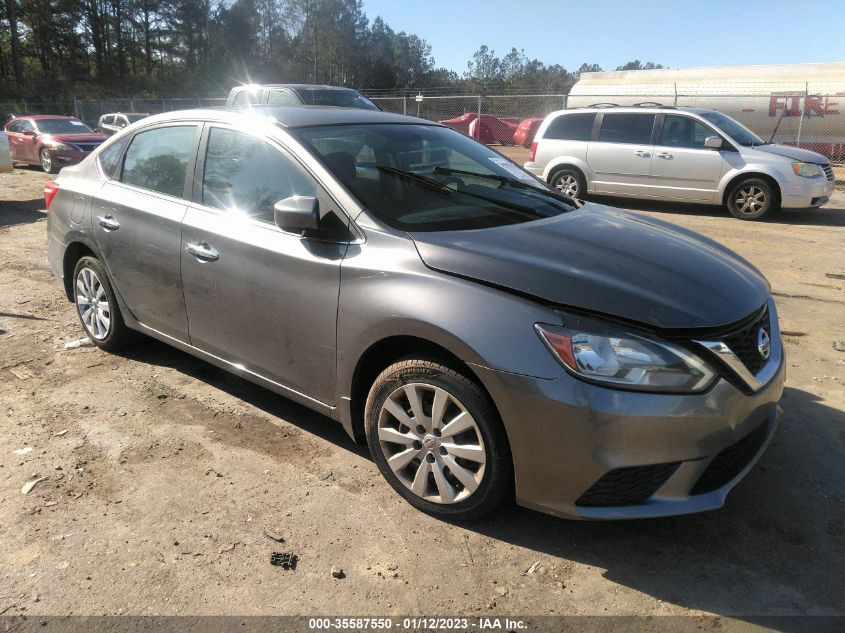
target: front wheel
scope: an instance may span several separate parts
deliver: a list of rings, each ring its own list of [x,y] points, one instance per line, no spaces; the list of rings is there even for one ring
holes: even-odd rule
[[[475,519],[493,511],[512,496],[513,471],[509,445],[498,414],[486,394],[473,380],[433,360],[409,359],[391,365],[377,377],[371,389],[365,408],[366,433],[369,447],[377,465],[391,486],[413,506],[432,515],[455,520]]]
[[[52,174],[58,171],[53,160],[49,152],[46,148],[42,148],[39,153],[39,158],[40,164],[44,172]]]
[[[730,192],[727,201],[728,211],[736,218],[743,220],[757,220],[778,207],[777,197],[772,187],[767,181],[756,178],[752,178],[740,182]]]

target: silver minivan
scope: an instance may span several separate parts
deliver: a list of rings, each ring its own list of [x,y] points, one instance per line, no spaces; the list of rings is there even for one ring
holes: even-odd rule
[[[821,206],[828,201],[834,187],[834,176],[828,158],[818,153],[765,141],[731,118],[713,110],[652,105],[621,107],[609,105],[558,111],[548,115],[539,128],[525,169],[541,178],[568,196],[579,197],[589,194],[686,202],[726,206],[733,216],[745,220],[755,220],[778,208],[804,208]]]

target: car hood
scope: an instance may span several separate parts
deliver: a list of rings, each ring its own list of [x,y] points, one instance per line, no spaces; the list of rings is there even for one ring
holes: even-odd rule
[[[99,133],[83,133],[81,134],[50,134],[44,136],[54,140],[64,142],[103,142],[109,137]]]
[[[753,149],[757,151],[783,156],[794,160],[819,164],[825,164],[829,161],[825,156],[819,153],[790,146],[775,144],[756,146]]]
[[[663,221],[590,203],[577,210],[555,217],[531,222],[478,230],[409,233],[424,263],[430,268],[526,294],[555,305],[579,308],[664,329],[703,328],[732,324],[760,308],[768,298],[769,284],[755,267],[725,247],[696,233]]]

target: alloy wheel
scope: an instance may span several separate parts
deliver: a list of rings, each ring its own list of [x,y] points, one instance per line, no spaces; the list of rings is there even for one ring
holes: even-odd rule
[[[52,169],[52,160],[49,153],[46,149],[42,149],[39,154],[40,162],[42,168],[44,172],[50,173]]]
[[[579,189],[577,178],[573,175],[569,174],[565,174],[555,179],[555,188],[564,195],[570,197],[578,197]]]
[[[441,387],[423,383],[409,383],[394,390],[387,398],[382,406],[378,420],[378,434],[379,444],[389,467],[400,481],[418,497],[437,504],[453,504],[467,499],[478,489],[484,477],[486,461],[486,450],[481,432],[476,422],[465,406],[453,395]]]
[[[76,278],[76,303],[83,324],[89,335],[98,340],[103,340],[108,336],[111,324],[111,309],[105,289],[95,271],[89,268],[80,268]]]
[[[755,185],[746,185],[737,192],[735,200],[735,206],[741,214],[754,215],[767,205],[766,192],[761,188]]]

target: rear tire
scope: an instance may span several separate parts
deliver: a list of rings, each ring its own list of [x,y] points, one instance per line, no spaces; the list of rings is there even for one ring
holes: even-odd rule
[[[741,220],[757,220],[779,208],[779,202],[778,195],[769,182],[758,178],[751,178],[740,181],[732,188],[727,197],[727,207],[732,216]]]
[[[553,172],[549,178],[549,184],[556,190],[563,195],[576,199],[585,199],[587,188],[586,181],[582,173],[577,169],[568,167],[559,169]]]
[[[72,289],[77,312],[86,334],[95,346],[112,353],[123,349],[134,339],[133,332],[126,326],[103,265],[98,259],[90,256],[83,256],[77,263],[74,270]]]
[[[435,360],[412,358],[392,364],[375,379],[365,406],[365,428],[370,451],[382,474],[394,489],[414,507],[437,517],[453,520],[473,520],[492,512],[513,497],[513,466],[507,437],[496,409],[486,394],[475,381]]]

